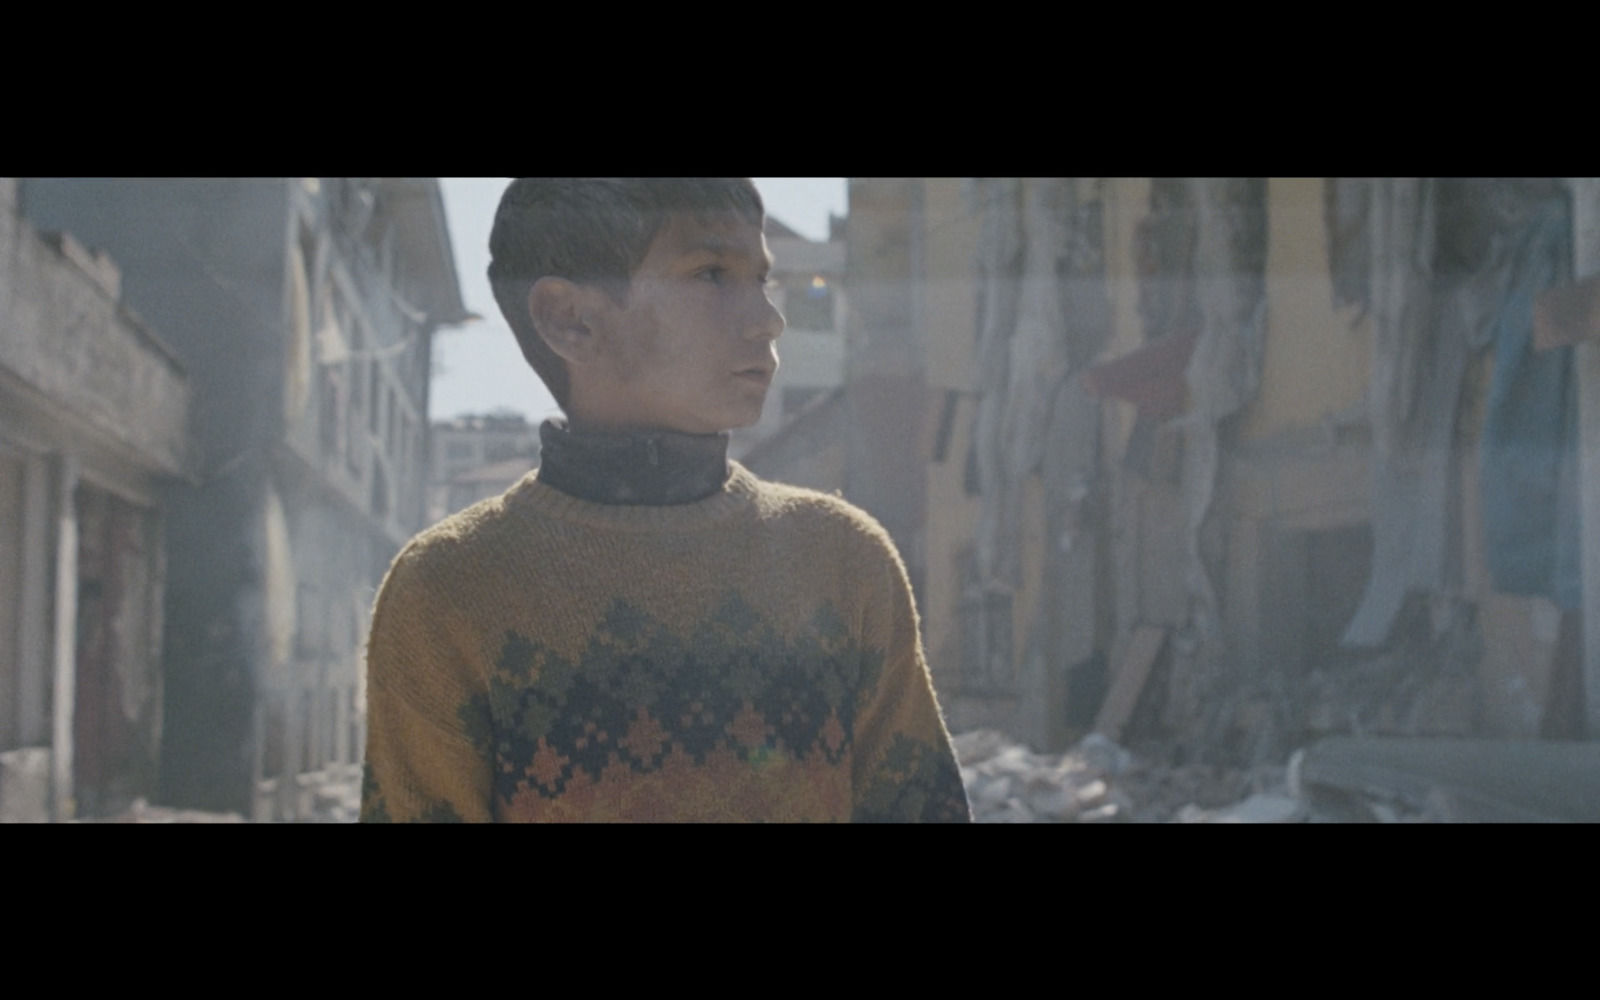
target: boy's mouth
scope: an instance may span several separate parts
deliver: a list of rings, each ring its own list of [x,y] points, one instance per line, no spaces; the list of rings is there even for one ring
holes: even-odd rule
[[[756,365],[734,372],[737,378],[758,382],[764,385],[770,384],[775,372],[770,366]]]

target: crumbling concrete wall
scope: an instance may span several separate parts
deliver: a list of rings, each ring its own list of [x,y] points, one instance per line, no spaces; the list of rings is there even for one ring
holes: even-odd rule
[[[7,237],[0,253],[0,325],[7,333],[0,341],[0,365],[94,433],[127,448],[144,463],[170,475],[179,475],[188,467],[190,395],[184,371],[173,350],[121,306],[119,265],[105,253],[87,250],[71,233],[37,234],[19,220],[6,219],[1,236]]]
[[[1235,310],[1243,358],[1210,367],[1234,416],[1207,422],[1197,388],[1202,338],[1190,363],[1180,480],[1188,509],[1190,588],[1176,649],[1189,657],[1193,680],[1165,693],[1168,727],[1190,728],[1199,744],[1246,757],[1272,754],[1304,733],[1348,731],[1350,726],[1397,733],[1530,735],[1559,618],[1535,599],[1496,594],[1486,565],[1479,451],[1492,402],[1485,346],[1512,318],[1516,289],[1536,286],[1523,224],[1542,197],[1535,184],[1469,194],[1469,182],[1272,180],[1266,188],[1262,318],[1256,330]],[[1147,323],[1181,329],[1205,316],[1200,289],[1185,280],[1184,246],[1221,274],[1233,269],[1224,246],[1202,252],[1200,199],[1192,183],[1154,182],[1145,233],[1143,313]],[[1130,515],[1120,538],[1145,563],[1171,558],[1172,542],[1151,538],[1152,518]],[[1133,511],[1153,494],[1149,483],[1124,474],[1120,485],[1138,487],[1120,506]],[[1161,576],[1150,566],[1121,574],[1133,591]],[[1124,600],[1118,617],[1151,612]],[[1211,516],[1196,518],[1204,498],[1209,480]],[[1255,394],[1237,392],[1250,382],[1253,364],[1259,372]],[[1207,424],[1219,428],[1212,461]]]
[[[1080,734],[1120,669],[1134,630],[1153,625],[1171,638],[1152,670],[1135,726],[1234,761],[1270,760],[1313,731],[1533,735],[1551,694],[1549,665],[1568,629],[1554,598],[1496,592],[1486,544],[1481,445],[1494,391],[1485,322],[1505,323],[1517,279],[1518,224],[1543,195],[1526,186],[1472,193],[1469,181],[1288,179],[1139,179],[1055,181],[990,179],[923,182],[915,192],[898,183],[875,191],[879,245],[856,244],[884,282],[907,282],[874,297],[891,349],[877,344],[878,373],[923,371],[922,402],[908,390],[892,448],[897,462],[921,451],[924,491],[900,510],[926,509],[926,614],[936,672],[956,663],[944,700],[957,727],[998,726],[1040,749]],[[1003,646],[1009,669],[985,698],[969,688],[974,629]],[[1366,616],[1384,635],[1351,649],[1339,639]],[[966,277],[952,274],[948,258],[966,254]],[[1077,372],[1085,373],[1098,398],[1081,395]]]
[[[960,580],[966,630],[982,629],[978,642],[968,637],[966,659],[979,659],[985,683],[1013,700],[1009,730],[1037,746],[1055,746],[1061,742],[1069,670],[1094,656],[1107,637],[1100,634],[1100,558],[1092,522],[1103,487],[1099,476],[1100,410],[1075,377],[1111,337],[1113,319],[1106,288],[1105,185],[1097,179],[993,179],[972,181],[967,202],[978,221],[973,265],[979,307],[972,390],[976,396],[968,445],[968,472],[979,501],[968,578]],[[996,657],[1013,661],[1007,666],[988,663]]]
[[[1576,607],[1575,491],[1571,487],[1571,361],[1559,351],[1541,355],[1528,345],[1534,299],[1570,278],[1571,219],[1566,194],[1549,179],[1421,179],[1329,180],[1331,267],[1340,299],[1371,311],[1372,321],[1371,391],[1373,563],[1366,595],[1342,636],[1346,647],[1369,651],[1373,663],[1406,648],[1417,662],[1411,673],[1447,654],[1432,702],[1458,704],[1428,729],[1526,737],[1538,734],[1550,667],[1561,634],[1560,607]],[[1426,606],[1426,624],[1408,609]]]
[[[207,180],[29,179],[19,193],[24,212],[44,224],[73,231],[85,245],[106,248],[121,264],[126,301],[155,323],[183,357],[195,385],[199,483],[171,496],[166,707],[161,796],[165,803],[246,815],[261,814],[263,773],[285,778],[263,807],[280,818],[301,812],[300,772],[358,757],[362,740],[361,649],[373,592],[394,552],[424,523],[428,357],[431,332],[463,314],[434,181],[415,178],[351,179],[280,178]]]
[[[162,676],[160,668],[164,565],[160,516],[86,483],[75,490],[75,514],[78,527],[77,608],[73,720],[73,791],[78,816],[100,816],[115,813],[155,791],[163,715]]]
[[[272,448],[282,428],[285,351],[285,246],[289,237],[285,183],[263,179],[155,180],[29,178],[21,187],[21,208],[36,224],[71,231],[86,245],[105,248],[121,266],[124,298],[180,353],[192,379],[199,484],[169,497],[166,710],[162,750],[161,801],[189,807],[248,814],[253,733],[251,725],[260,651],[265,648],[263,566],[255,544]]]
[[[172,483],[192,476],[191,393],[185,370],[172,348],[145,326],[123,301],[119,263],[102,251],[90,250],[71,233],[42,233],[14,211],[19,202],[13,178],[0,185],[0,359],[0,454],[7,476],[0,531],[6,565],[0,575],[1,621],[0,637],[0,746],[30,745],[49,756],[50,813],[60,819],[118,808],[155,790],[155,761],[163,723],[161,689],[164,496]]]
[[[271,441],[281,425],[281,387],[284,345],[284,243],[288,237],[284,183],[265,179],[162,180],[26,178],[19,189],[19,209],[39,229],[70,232],[79,244],[107,252],[120,269],[123,301],[181,356],[195,395],[195,432],[201,468],[210,472]]]

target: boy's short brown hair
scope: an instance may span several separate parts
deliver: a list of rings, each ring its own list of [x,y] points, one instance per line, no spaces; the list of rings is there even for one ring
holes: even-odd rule
[[[530,289],[540,278],[551,276],[602,287],[619,304],[625,303],[631,279],[667,218],[680,213],[700,217],[717,212],[729,212],[760,227],[764,220],[764,207],[759,193],[750,179],[626,178],[518,178],[506,189],[498,208],[490,238],[491,263],[487,272],[497,302],[514,333],[525,358],[564,409],[568,404],[569,382],[565,362],[549,348],[533,324],[528,305]]]

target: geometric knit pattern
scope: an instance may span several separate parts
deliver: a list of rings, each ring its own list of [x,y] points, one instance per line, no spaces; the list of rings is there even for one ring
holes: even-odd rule
[[[508,493],[447,520],[414,540],[396,560],[379,596],[368,652],[368,742],[362,821],[642,822],[968,821],[969,807],[927,670],[905,570],[887,535],[869,516],[834,496],[760,481],[734,462],[733,475],[719,495],[680,507],[627,507],[587,503],[528,478]]]

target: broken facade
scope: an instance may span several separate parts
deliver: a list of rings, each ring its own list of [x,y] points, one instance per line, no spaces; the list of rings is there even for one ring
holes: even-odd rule
[[[429,358],[432,333],[464,317],[437,181],[417,178],[324,179],[201,180],[27,179],[19,195],[22,211],[37,224],[70,231],[86,244],[107,249],[123,266],[123,297],[164,334],[188,368],[193,389],[197,485],[173,495],[168,523],[164,725],[159,799],[170,805],[287,819],[301,814],[320,776],[345,773],[360,761],[364,739],[361,652],[375,588],[399,545],[424,525]]]
[[[1528,737],[1549,729],[1562,658],[1578,628],[1573,455],[1573,362],[1527,348],[1534,300],[1571,279],[1569,188],[1557,182],[1397,180],[1001,178],[852,180],[847,282],[852,298],[844,442],[791,429],[787,461],[837,470],[834,484],[889,526],[917,579],[932,667],[953,728],[998,727],[1041,749],[1061,749],[1088,730],[1160,732],[1196,753],[1247,762],[1281,758],[1302,741],[1331,733]],[[760,471],[784,479],[782,461]]]
[[[17,213],[17,180],[0,178],[0,818],[33,821],[104,815],[155,792],[163,724],[162,620],[166,563],[163,537],[171,522],[170,496],[192,477],[189,430],[190,384],[177,354],[125,305],[119,264],[106,254],[87,250],[71,233],[40,233]]]

